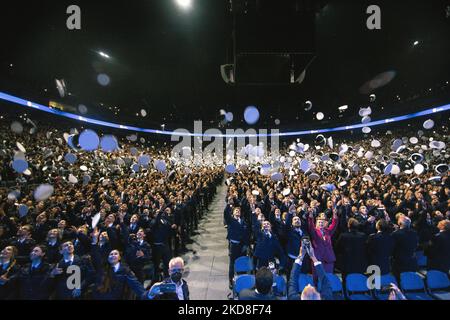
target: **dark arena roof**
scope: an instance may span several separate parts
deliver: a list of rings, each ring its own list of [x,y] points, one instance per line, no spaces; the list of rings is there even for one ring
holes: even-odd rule
[[[212,309],[186,304],[181,309],[166,307],[168,314],[205,316],[214,320],[214,300],[230,300],[230,304],[239,304],[241,300],[287,300],[261,312],[279,318],[284,305],[290,307],[293,300],[449,300],[450,240],[449,120],[450,116],[450,2],[446,0],[144,0],[122,1],[88,0],[7,1],[1,4],[0,96],[0,300],[200,300]]]

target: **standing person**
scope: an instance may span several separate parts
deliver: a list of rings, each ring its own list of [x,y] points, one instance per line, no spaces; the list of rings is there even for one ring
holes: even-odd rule
[[[121,253],[117,250],[112,250],[109,255],[106,264],[99,254],[98,247],[93,250],[92,256],[96,271],[95,287],[92,296],[94,300],[126,300],[132,298],[131,292],[132,290],[138,299],[143,299],[145,296],[145,289],[128,266],[121,261]]]
[[[85,261],[78,256],[74,254],[74,247],[72,241],[66,241],[60,245],[60,253],[62,258],[51,272],[50,276],[55,279],[56,287],[55,298],[60,300],[79,299],[84,291],[89,285],[93,275],[93,268]],[[67,283],[69,277],[73,273],[67,270],[72,266],[76,266],[80,269],[81,275],[81,284],[80,288],[70,289],[68,288]]]
[[[447,273],[450,268],[450,220],[441,220],[438,224],[439,233],[435,234],[431,239],[430,244],[426,252],[428,256],[428,269],[438,270]]]
[[[15,284],[15,280],[20,270],[15,257],[17,253],[17,249],[12,246],[6,246],[0,253],[0,300],[9,300],[15,298],[16,291]]]
[[[16,258],[18,264],[23,265],[27,262],[32,248],[35,246],[36,242],[32,237],[32,229],[30,225],[21,226],[17,232],[17,236],[10,241],[9,245],[16,247],[18,251]]]
[[[164,200],[160,198],[160,208],[157,215],[152,221],[151,226],[151,230],[153,237],[153,245],[152,250],[154,269],[154,274],[153,281],[155,282],[159,280],[161,271],[160,266],[161,260],[163,263],[163,273],[165,278],[169,277],[168,268],[169,262],[171,258],[170,243],[171,236],[173,231],[173,225],[171,220],[168,216],[165,210],[171,208],[165,208]]]
[[[417,269],[417,262],[415,254],[416,250],[418,246],[418,237],[416,232],[410,228],[411,221],[408,217],[404,216],[400,216],[398,223],[399,229],[393,232],[392,236],[394,240],[393,265],[393,271],[395,275],[399,277],[400,273],[405,272],[415,272]]]
[[[314,222],[314,214],[312,210],[309,210],[308,224],[310,233],[312,239],[312,243],[317,259],[322,262],[324,269],[326,273],[334,273],[334,264],[336,260],[335,254],[333,250],[332,241],[331,239],[333,235],[337,228],[338,222],[338,217],[335,209],[333,209],[333,216],[331,225],[329,227],[326,220],[322,218],[317,219],[316,225]],[[315,270],[313,267],[313,274],[316,275]]]
[[[377,233],[373,234],[368,237],[367,246],[368,253],[369,265],[375,265],[379,266],[381,271],[381,275],[387,274],[391,272],[390,260],[392,256],[394,247],[394,241],[390,233],[390,228],[388,222],[383,219],[377,222],[376,225]]]
[[[234,207],[231,215],[230,211],[232,210],[225,209],[224,214],[224,219],[227,225],[227,239],[229,242],[229,255],[230,259],[229,266],[229,279],[230,289],[233,285],[234,269],[234,264],[235,260],[241,256],[246,255],[249,243],[250,235],[250,229],[248,225],[241,217],[241,211],[239,207]]]
[[[50,276],[50,265],[44,261],[46,250],[45,246],[37,245],[32,250],[29,257],[32,262],[21,268],[20,272],[17,279],[18,294],[18,298],[22,300],[48,300],[52,293],[54,281]]]
[[[256,243],[254,255],[257,259],[257,263],[256,268],[259,269],[263,267],[268,267],[269,261],[274,260],[275,257],[278,257],[280,261],[280,269],[284,269],[286,264],[286,258],[278,238],[272,231],[270,222],[266,220],[261,225],[259,222],[255,224],[255,228],[256,239]]]
[[[339,237],[336,244],[336,249],[341,259],[341,269],[344,279],[347,274],[356,273],[365,273],[367,269],[367,250],[366,246],[367,238],[366,234],[358,231],[359,227],[358,221],[351,217],[348,221],[348,232],[342,233]]]
[[[287,247],[286,245],[286,249],[287,255],[286,270],[286,274],[288,282],[289,282],[290,275],[294,261],[296,259],[301,246],[301,241],[304,236],[309,236],[306,229],[306,226],[303,225],[300,216],[293,216],[293,212],[289,212],[286,220]],[[310,263],[305,262],[302,266],[302,273],[309,273],[310,269]]]
[[[129,234],[125,234],[123,238],[128,239],[125,248],[125,259],[133,272],[134,272],[139,281],[143,283],[145,279],[144,268],[151,260],[151,248],[149,244],[145,240],[145,231],[140,227],[135,236],[132,240]]]

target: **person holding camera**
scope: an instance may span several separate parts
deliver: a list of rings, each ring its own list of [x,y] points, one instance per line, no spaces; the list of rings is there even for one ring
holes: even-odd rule
[[[288,300],[333,300],[331,284],[327,276],[322,262],[316,258],[313,247],[305,241],[300,248],[300,252],[292,268],[292,269],[288,286]],[[307,253],[313,263],[315,274],[316,272],[318,280],[316,286],[307,285],[300,294],[299,289],[299,280],[301,273],[301,268],[306,255]]]
[[[184,262],[181,257],[177,257],[170,260],[169,265],[169,271],[170,277],[161,282],[154,284],[148,292],[147,297],[150,300],[190,300],[189,295],[189,290],[187,282],[182,278],[184,270]]]

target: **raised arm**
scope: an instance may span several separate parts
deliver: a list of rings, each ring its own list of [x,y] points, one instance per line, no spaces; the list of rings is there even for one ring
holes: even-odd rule
[[[333,210],[333,216],[331,225],[328,228],[328,232],[331,234],[329,235],[333,235],[337,228],[338,224],[338,218],[337,211],[334,207]]]

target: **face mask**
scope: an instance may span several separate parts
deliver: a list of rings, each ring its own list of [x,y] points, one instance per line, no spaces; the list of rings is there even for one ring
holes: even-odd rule
[[[178,283],[181,279],[182,277],[182,273],[180,272],[176,272],[170,275],[171,279],[174,283]]]

